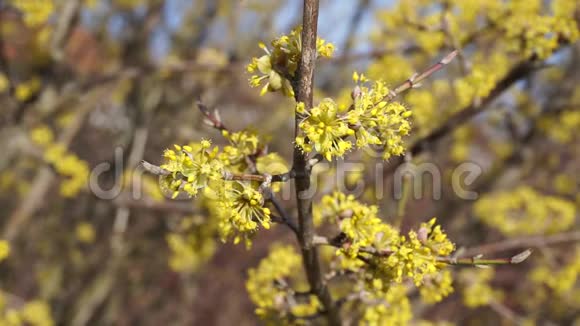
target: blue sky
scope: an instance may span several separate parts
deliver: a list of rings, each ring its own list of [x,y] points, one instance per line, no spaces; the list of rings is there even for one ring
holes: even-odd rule
[[[319,20],[319,34],[323,37],[337,44],[339,53],[345,39],[351,17],[358,3],[356,0],[321,0],[321,8]],[[301,0],[287,0],[281,9],[277,12],[274,20],[276,25],[276,34],[284,33],[288,27],[299,22],[301,15]],[[164,16],[169,27],[172,31],[180,26],[183,18],[183,14],[188,12],[188,10],[191,5],[191,0],[166,0],[164,8]],[[156,57],[160,57],[167,52],[169,44],[166,33],[158,31],[155,36],[153,47],[153,51]],[[357,32],[362,35],[368,34],[375,23],[373,10],[367,11],[360,24]],[[256,13],[246,10],[240,14],[244,15],[240,21],[240,29],[249,28],[253,28],[253,23]],[[372,8],[384,8],[392,5],[393,0],[373,0],[371,3]],[[356,50],[365,50],[369,46],[364,42],[357,43]],[[214,35],[210,41],[213,44],[217,46],[221,45],[219,38]],[[219,34],[219,30],[215,34]]]

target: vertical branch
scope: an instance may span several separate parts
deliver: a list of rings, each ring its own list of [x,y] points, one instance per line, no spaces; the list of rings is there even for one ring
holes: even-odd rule
[[[295,184],[299,223],[298,239],[300,243],[304,265],[311,292],[317,296],[321,302],[330,325],[341,325],[339,313],[323,280],[317,249],[313,243],[314,233],[312,210],[312,199],[309,194],[310,186],[310,169],[307,163],[307,157],[299,148],[295,147],[293,157],[293,169],[296,173]],[[319,6],[319,0],[304,0],[302,36],[302,48],[301,59],[295,84],[296,102],[303,102],[308,111],[313,105],[313,79],[316,56],[317,25]],[[300,116],[296,113],[295,137],[298,133],[298,127]]]

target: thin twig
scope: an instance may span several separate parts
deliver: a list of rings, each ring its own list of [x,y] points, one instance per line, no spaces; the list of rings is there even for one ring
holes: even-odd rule
[[[78,19],[81,7],[81,0],[67,0],[63,6],[59,14],[59,18],[54,31],[50,44],[52,57],[57,61],[62,61],[64,58],[64,53],[63,49],[67,40],[71,34]]]
[[[507,258],[499,258],[485,259],[481,257],[482,255],[477,256],[468,258],[444,257],[438,257],[437,261],[451,265],[479,266],[496,265],[500,265],[517,264],[521,263],[527,259],[531,255],[532,251],[528,249],[514,256]]]
[[[522,248],[534,248],[571,242],[580,241],[580,231],[570,231],[572,232],[561,233],[547,236],[543,235],[508,239],[501,241],[487,244],[467,249],[463,252],[462,256],[468,256],[480,254],[489,254],[504,251]]]
[[[276,198],[271,190],[269,190],[268,199],[272,204],[280,216],[280,222],[287,225],[294,233],[297,237],[299,233],[299,228],[288,213],[284,208],[277,198]]]
[[[400,94],[407,90],[419,86],[420,82],[432,75],[434,73],[440,70],[457,56],[458,52],[457,50],[454,50],[437,63],[430,67],[422,73],[418,74],[412,76],[400,85],[393,90],[392,89],[385,98],[389,102]]]
[[[430,131],[427,135],[413,142],[409,147],[407,152],[415,156],[427,150],[430,146],[446,136],[470,120],[489,106],[489,104],[516,82],[538,69],[541,65],[534,59],[529,59],[516,65],[499,81],[488,95],[476,103],[474,103],[460,110],[456,114],[452,116],[439,126]],[[403,157],[395,157],[389,164],[385,165],[384,175],[390,175],[403,161]]]
[[[201,100],[202,99],[198,99],[196,103],[199,109],[205,117],[207,120],[208,124],[209,124],[214,128],[220,131],[228,131],[228,130],[223,123],[219,114],[216,110],[212,112]]]

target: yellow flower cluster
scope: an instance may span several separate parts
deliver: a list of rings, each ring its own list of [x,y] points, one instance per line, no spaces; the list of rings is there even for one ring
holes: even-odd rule
[[[8,79],[5,74],[1,73],[0,74],[0,94],[7,90],[9,88],[10,84],[9,80]]]
[[[271,224],[270,211],[267,207],[264,207],[264,198],[262,194],[256,186],[249,183],[235,181],[224,183],[224,193],[223,198],[220,198],[221,208],[224,213],[229,216],[228,221],[233,228],[243,233],[253,233],[260,225],[268,230]]]
[[[207,140],[203,140],[198,144],[186,145],[184,146],[174,145],[175,150],[167,149],[164,153],[165,163],[160,167],[170,172],[170,174],[161,178],[161,186],[165,189],[169,189],[172,193],[172,197],[176,198],[180,192],[184,192],[191,196],[196,195],[199,190],[207,186],[211,181],[218,181],[222,179],[222,174],[223,164],[217,158],[218,150],[217,146],[211,149],[211,143]]]
[[[8,242],[4,240],[0,240],[0,262],[7,258],[10,254],[10,246]]]
[[[236,132],[229,132],[225,130],[221,134],[229,141],[230,145],[224,147],[222,151],[218,156],[220,161],[229,169],[233,171],[241,172],[248,169],[246,157],[256,155],[260,148],[261,142],[257,134],[254,132],[247,130]]]
[[[555,175],[553,180],[552,185],[554,189],[558,194],[565,195],[572,195],[580,193],[578,190],[580,188],[580,184],[577,183],[575,176],[567,173],[560,173]]]
[[[223,135],[230,143],[220,152],[218,147],[212,147],[211,143],[207,140],[182,146],[174,145],[174,149],[164,151],[164,164],[159,166],[170,173],[160,177],[162,187],[172,193],[174,199],[181,193],[193,196],[202,193],[210,212],[216,223],[218,231],[223,241],[233,238],[235,244],[244,239],[247,246],[251,246],[251,239],[260,226],[269,229],[271,225],[270,209],[265,206],[265,198],[260,187],[260,183],[256,181],[225,180],[224,177],[232,172],[238,173],[253,172],[254,164],[248,164],[248,159],[256,158],[256,168],[260,169],[260,173],[281,173],[287,171],[286,165],[282,163],[282,159],[277,155],[273,153],[266,155],[260,153],[262,148],[258,136],[248,131],[243,131],[232,133],[224,131]],[[175,252],[180,252],[180,258],[187,256],[189,251],[185,246],[187,241],[183,237],[171,236],[168,240],[170,245]],[[191,256],[183,261],[197,259]]]
[[[487,96],[495,86],[498,80],[504,76],[509,65],[509,63],[506,56],[501,54],[494,54],[486,57],[478,56],[472,59],[475,61],[469,74],[463,78],[453,81],[453,88],[457,98],[457,104],[460,109],[472,104],[476,100],[481,99]]]
[[[403,137],[409,134],[411,127],[409,120],[412,113],[398,102],[386,102],[389,90],[383,81],[376,81],[369,87],[364,84],[369,80],[364,76],[354,72],[353,79],[357,82],[361,81],[353,93],[353,104],[345,113],[334,100],[327,98],[307,112],[303,103],[297,103],[296,110],[303,118],[299,125],[302,132],[296,139],[296,144],[306,152],[315,150],[321,154],[329,161],[334,157],[342,157],[354,145],[348,136],[354,136],[356,140],[355,145],[360,148],[372,145],[377,145],[383,147],[383,159],[387,160],[394,155],[402,155],[405,150],[403,143]]]
[[[7,307],[6,304],[4,295],[0,291],[0,325],[13,326],[23,326],[27,325],[34,326],[51,326],[55,324],[53,320],[49,305],[45,302],[40,300],[35,300],[25,303],[22,308],[16,309]]]
[[[452,274],[450,270],[444,270],[439,273],[426,278],[423,284],[419,289],[422,300],[427,303],[431,304],[439,302],[451,294],[454,290],[452,285],[453,281]]]
[[[89,244],[93,243],[94,242],[96,237],[96,233],[94,228],[93,225],[87,222],[81,222],[76,226],[75,231],[75,236],[78,241],[82,243]]]
[[[395,84],[405,80],[411,76],[415,71],[408,58],[403,55],[389,54],[380,58],[380,60],[373,61],[368,68],[366,74],[371,80],[381,80],[388,84]],[[385,74],[386,70],[390,73]]]
[[[253,303],[257,306],[256,313],[269,324],[275,325],[288,318],[290,312],[296,317],[312,315],[320,308],[320,304],[314,295],[306,297],[306,302],[298,305],[288,300],[291,294],[289,284],[292,277],[298,274],[302,264],[301,258],[292,247],[277,244],[272,247],[268,256],[262,260],[257,268],[250,269],[248,273],[248,279],[246,283],[246,288]]]
[[[436,124],[438,118],[441,118],[438,113],[437,102],[436,97],[443,95],[441,92],[436,92],[433,90],[427,90],[417,89],[412,92],[409,92],[405,98],[405,103],[412,109],[413,127],[415,135],[423,135],[428,132],[430,127]]]
[[[463,289],[463,301],[466,306],[472,308],[488,305],[495,300],[501,300],[503,294],[501,291],[493,289],[489,284],[489,281],[493,279],[494,275],[494,270],[490,268],[480,269],[475,270],[471,269],[467,269],[461,272],[460,278],[465,285]]]
[[[433,10],[418,10],[429,6],[433,2],[421,0],[409,0],[397,2],[391,10],[379,12],[379,19],[387,26],[388,30],[400,29],[402,27],[407,27],[402,31],[397,31],[404,35],[396,34],[398,36],[390,43],[399,42],[405,45],[402,41],[413,40],[421,50],[430,55],[435,54],[445,42],[445,35],[439,28],[428,28],[431,26],[436,26],[441,20],[441,13]],[[422,27],[430,26],[426,28]],[[416,27],[421,26],[421,28]]]
[[[24,19],[25,23],[29,26],[34,27],[44,24],[48,20],[52,14],[55,8],[54,1],[52,0],[11,0],[10,2],[13,6],[22,11],[24,15]]]
[[[399,39],[412,40],[426,53],[435,54],[449,41],[455,42],[462,48],[474,33],[482,30],[481,22],[488,22],[490,29],[497,37],[494,42],[503,52],[510,51],[521,53],[526,57],[534,55],[541,59],[547,58],[557,47],[559,42],[566,41],[571,43],[578,39],[579,35],[578,27],[574,18],[574,13],[578,7],[578,2],[574,0],[557,0],[549,1],[550,8],[540,0],[514,0],[510,1],[492,0],[483,1],[461,0],[446,1],[447,12],[433,8],[431,1],[413,0],[399,2],[393,9],[379,13],[379,18],[387,27],[388,31],[396,31]],[[448,37],[442,28],[447,29]],[[443,19],[446,23],[441,27]]]
[[[355,133],[357,147],[359,148],[371,145],[378,145],[383,147],[383,159],[387,160],[392,156],[402,155],[405,150],[402,137],[408,135],[411,129],[409,118],[413,113],[398,102],[386,102],[386,98],[390,91],[384,82],[380,80],[372,82],[370,87],[366,85],[368,79],[363,75],[358,75],[355,71],[353,78],[355,82],[360,82],[354,95],[354,108],[348,112],[348,121]]]
[[[87,163],[73,154],[67,153],[66,148],[60,144],[55,144],[46,148],[44,157],[47,162],[51,163],[59,174],[67,177],[68,178],[61,183],[60,190],[61,195],[68,198],[73,197],[86,186],[89,175],[89,168]]]
[[[381,282],[375,282],[376,291],[372,291],[371,300],[376,302],[377,300],[379,304],[371,305],[365,305],[365,309],[363,313],[363,317],[364,325],[368,325],[377,326],[382,325],[403,326],[408,325],[412,317],[412,311],[410,302],[406,294],[406,288],[404,285],[400,284],[389,286],[388,289],[383,289],[383,286]]]
[[[294,94],[290,79],[294,77],[297,69],[301,54],[301,26],[291,31],[290,34],[281,36],[271,42],[272,49],[268,49],[266,45],[262,43],[259,44],[260,48],[267,53],[259,58],[253,57],[251,63],[246,66],[249,73],[258,73],[250,77],[250,86],[257,87],[264,84],[260,94],[263,95],[268,92],[274,92],[280,90],[287,96],[292,97]],[[330,58],[334,51],[334,45],[319,38],[317,40],[317,56]]]
[[[416,286],[421,286],[426,276],[432,276],[441,270],[445,265],[437,261],[437,257],[443,257],[448,256],[454,251],[455,247],[453,243],[449,240],[439,225],[435,225],[437,219],[433,218],[427,223],[422,223],[418,231],[410,230],[407,236],[395,234],[389,239],[381,239],[380,243],[377,247],[378,251],[388,253],[387,257],[375,256],[370,257],[376,270],[371,271],[376,277],[400,283],[406,278],[412,279]]]
[[[535,283],[545,285],[557,295],[563,295],[575,288],[580,272],[580,249],[578,249],[575,254],[571,256],[570,262],[565,265],[560,269],[556,271],[547,264],[540,265],[530,272],[530,279]]]
[[[79,158],[75,155],[67,152],[67,149],[62,144],[53,142],[55,137],[49,127],[41,126],[32,130],[30,136],[33,142],[44,150],[44,159],[53,166],[60,175],[67,177],[60,185],[60,191],[61,195],[68,198],[73,197],[86,186],[89,175],[89,168],[87,163]]]
[[[475,214],[485,223],[497,229],[506,235],[510,236],[515,235],[525,235],[549,233],[553,233],[565,230],[571,227],[575,221],[576,213],[576,209],[574,203],[554,196],[544,196],[528,186],[521,186],[513,190],[497,192],[483,197],[475,204],[474,209]]]
[[[189,217],[183,218],[176,232],[169,233],[166,237],[167,243],[171,252],[169,259],[169,265],[172,270],[179,272],[194,272],[214,254],[216,250],[216,244],[214,236],[217,223],[210,219],[206,219],[200,216]]]
[[[562,144],[568,144],[578,139],[577,132],[578,128],[580,128],[580,109],[566,111],[554,117],[546,117],[540,120],[539,125],[539,129],[555,141]]]
[[[455,129],[452,133],[453,143],[452,147],[450,151],[450,158],[457,162],[462,162],[469,159],[471,146],[474,136],[474,128],[470,125],[464,125]]]
[[[256,167],[259,173],[264,173],[272,175],[285,173],[290,169],[285,159],[276,153],[267,153],[269,154],[259,156],[256,160]],[[273,192],[278,192],[282,187],[281,183],[274,183],[270,185]]]
[[[407,235],[401,235],[399,231],[382,221],[377,215],[377,206],[369,206],[355,200],[354,196],[337,192],[323,197],[321,207],[316,209],[317,218],[331,221],[338,224],[340,229],[346,238],[338,253],[345,254],[342,266],[357,269],[364,265],[355,262],[357,257],[369,262],[367,280],[373,282],[379,280],[389,283],[402,283],[405,278],[411,278],[417,286],[422,285],[426,277],[434,277],[445,265],[438,262],[436,258],[449,256],[455,249],[454,245],[436,222],[435,217],[426,223],[422,223],[418,231],[411,230]],[[440,293],[444,297],[444,290]]]
[[[371,206],[363,204],[356,200],[353,195],[347,195],[340,192],[336,192],[331,195],[324,196],[322,200],[320,210],[317,210],[317,214],[321,214],[320,218],[338,224],[340,229],[349,239],[348,247],[342,249],[348,256],[353,258],[357,256],[359,249],[372,246],[376,241],[378,233],[386,230],[387,225],[382,223],[381,219],[377,215],[378,211],[378,207],[373,205]]]
[[[523,51],[524,55],[528,57],[535,55],[541,59],[549,57],[557,47],[559,42],[563,40],[573,42],[578,39],[580,33],[575,19],[571,16],[574,11],[575,4],[569,0],[553,2],[553,11],[554,15],[542,15],[539,13],[542,6],[541,1],[537,0],[516,0],[509,3],[504,9],[510,13],[502,23],[506,30],[506,37],[512,42],[508,43],[515,51]],[[563,10],[573,10],[567,12]]]
[[[24,102],[28,100],[40,90],[41,86],[41,82],[39,78],[35,77],[27,81],[17,84],[15,88],[15,96],[19,101]]]
[[[311,152],[313,149],[322,154],[328,161],[337,156],[342,157],[352,147],[352,143],[346,139],[349,135],[353,135],[354,131],[349,128],[346,116],[338,114],[338,106],[331,98],[326,98],[320,102],[318,106],[314,107],[309,111],[303,110],[303,103],[298,104],[297,111],[306,117],[300,122],[299,126],[304,135],[296,138],[296,144],[302,148],[305,152]],[[311,143],[307,142],[308,139]]]

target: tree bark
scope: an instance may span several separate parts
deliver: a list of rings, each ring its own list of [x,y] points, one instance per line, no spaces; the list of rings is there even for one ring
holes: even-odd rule
[[[310,193],[310,182],[311,175],[306,155],[299,148],[295,147],[293,157],[293,169],[296,174],[295,185],[299,224],[298,240],[301,248],[304,266],[312,293],[318,297],[324,308],[324,312],[330,325],[341,325],[339,312],[323,279],[317,249],[313,243],[314,229],[312,211],[312,199]],[[319,0],[304,0],[302,35],[302,46],[301,59],[295,84],[296,101],[304,103],[305,109],[309,110],[313,104],[313,80],[316,55],[317,27]],[[295,137],[298,133],[300,117],[296,112]]]

